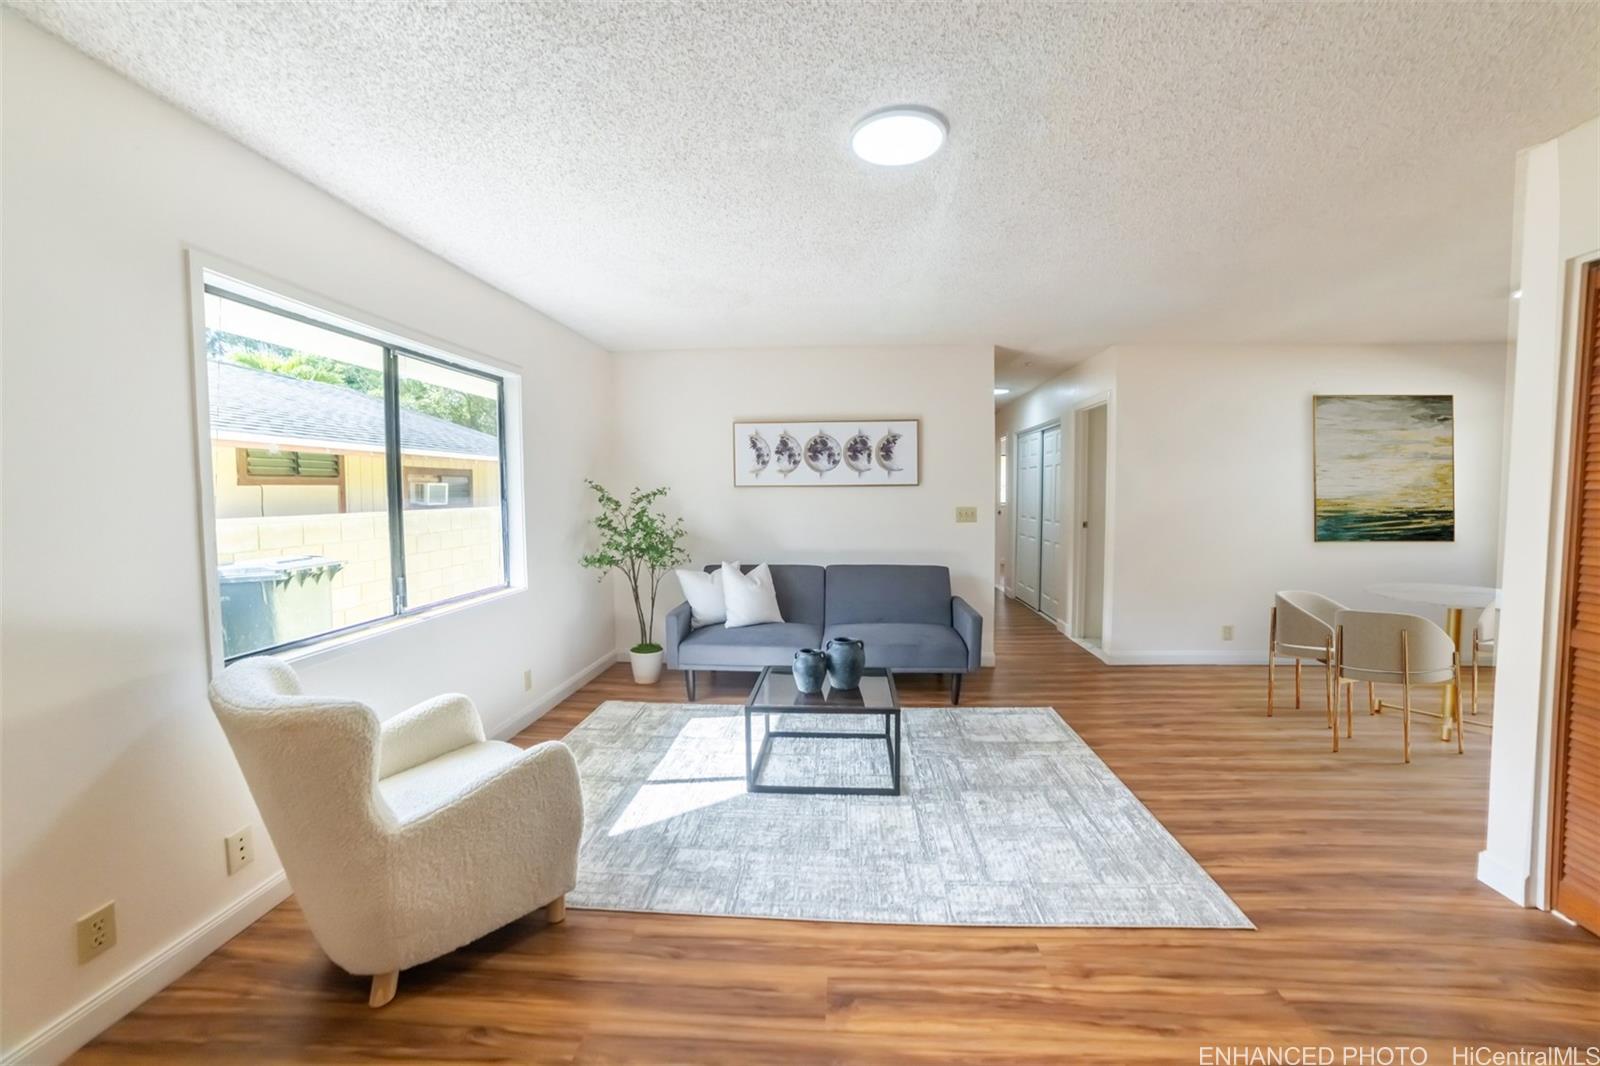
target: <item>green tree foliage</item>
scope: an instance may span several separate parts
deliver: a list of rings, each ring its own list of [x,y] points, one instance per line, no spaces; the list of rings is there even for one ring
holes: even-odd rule
[[[470,428],[493,435],[499,433],[498,406],[495,398],[479,396],[410,378],[402,378],[400,382],[399,401],[401,407],[425,413]]]
[[[239,352],[234,355],[232,361],[240,365],[302,379],[351,387],[357,387],[331,365],[332,361],[296,352],[287,357],[257,352]],[[378,388],[381,394],[381,377]]]
[[[640,641],[632,650],[640,653],[661,651],[652,638],[659,584],[671,569],[689,560],[680,543],[686,535],[681,519],[671,519],[653,507],[670,491],[665,487],[649,490],[633,489],[625,503],[592,479],[586,482],[596,494],[600,510],[592,523],[599,534],[599,549],[582,557],[581,566],[601,572],[600,577],[615,569],[628,580],[638,621]]]
[[[339,360],[254,340],[239,335],[210,330],[208,337],[208,356],[256,369],[301,379],[342,386],[380,399],[384,393],[382,372]],[[401,378],[399,402],[402,408],[430,415],[464,427],[495,435],[499,432],[498,402],[492,397],[479,396],[412,378]]]

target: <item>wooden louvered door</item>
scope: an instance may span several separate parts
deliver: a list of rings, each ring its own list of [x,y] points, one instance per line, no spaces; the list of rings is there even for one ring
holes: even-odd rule
[[[1552,907],[1591,931],[1600,934],[1600,365],[1600,263],[1591,263],[1584,274],[1579,369],[1571,491],[1569,495],[1568,550],[1565,579],[1561,686],[1556,710],[1549,877]]]

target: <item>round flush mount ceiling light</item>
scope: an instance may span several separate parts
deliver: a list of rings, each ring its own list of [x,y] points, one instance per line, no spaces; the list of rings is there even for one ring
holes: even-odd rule
[[[868,115],[857,124],[851,135],[851,150],[864,161],[881,166],[901,166],[919,162],[935,154],[945,143],[948,127],[944,117],[929,108],[914,106],[899,106],[881,110]]]
[[[1011,390],[1007,387],[994,387],[993,392],[994,396],[1001,396],[1008,395]]]

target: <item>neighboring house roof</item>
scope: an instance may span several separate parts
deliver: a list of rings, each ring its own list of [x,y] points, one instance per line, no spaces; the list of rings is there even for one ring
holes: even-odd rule
[[[255,440],[333,447],[344,443],[361,450],[382,450],[385,446],[385,420],[382,400],[338,385],[307,380],[219,360],[209,360],[209,388],[212,435],[220,439]],[[496,437],[437,417],[403,408],[400,413],[402,443],[405,450],[460,457],[499,459],[499,449]]]

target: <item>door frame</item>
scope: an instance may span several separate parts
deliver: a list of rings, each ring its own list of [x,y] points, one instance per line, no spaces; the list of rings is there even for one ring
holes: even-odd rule
[[[1040,467],[1040,573],[1036,590],[1042,594],[1043,553],[1042,549],[1043,463],[1042,432],[1052,427],[1061,428],[1061,418],[1053,418],[1016,430],[1011,436],[1008,465],[1011,484],[1010,499],[1010,545],[1011,553],[1010,568],[1007,576],[1008,596],[1015,600],[1016,580],[1019,553],[1018,548],[1019,524],[1017,520],[1017,507],[1020,491],[1020,441],[1023,436],[1038,432],[1041,436]],[[1061,623],[1052,620],[1039,609],[1023,603],[1043,618],[1059,626]]]
[[[1072,576],[1066,633],[1076,641],[1084,641],[1082,629],[1087,612],[1086,593],[1087,556],[1082,516],[1088,511],[1088,454],[1089,414],[1096,408],[1104,408],[1106,417],[1104,542],[1102,546],[1101,620],[1099,646],[1102,650],[1109,646],[1112,633],[1112,557],[1115,487],[1115,411],[1114,390],[1108,390],[1090,397],[1072,409],[1073,429],[1073,473],[1074,483],[1072,521],[1073,535],[1071,543]]]
[[[1014,502],[1014,465],[1012,433],[1002,431],[997,435],[994,459],[997,489],[995,500],[997,536],[997,551],[1004,545],[1004,556],[997,559],[995,588],[1003,597],[1010,598],[1014,548],[1014,532],[1011,521],[1012,506]]]

